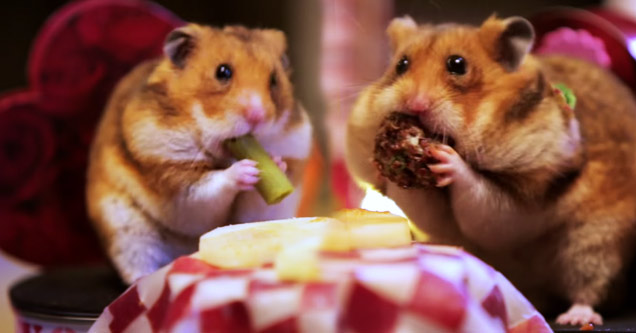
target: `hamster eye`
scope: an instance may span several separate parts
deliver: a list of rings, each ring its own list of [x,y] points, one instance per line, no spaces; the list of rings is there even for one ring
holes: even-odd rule
[[[278,86],[278,82],[276,74],[273,71],[270,76],[269,81],[270,88],[276,88]]]
[[[457,75],[464,75],[466,72],[466,63],[465,59],[461,56],[457,55],[452,55],[447,58],[446,65],[447,71],[452,74]]]
[[[217,80],[224,82],[229,80],[232,76],[232,71],[231,67],[227,64],[222,64],[217,67],[215,76]]]
[[[398,62],[396,65],[396,72],[398,75],[402,75],[403,74],[408,70],[410,63],[409,59],[405,56],[403,56]]]

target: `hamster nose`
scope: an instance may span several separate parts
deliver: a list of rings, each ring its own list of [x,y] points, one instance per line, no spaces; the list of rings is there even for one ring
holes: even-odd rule
[[[429,110],[431,106],[431,101],[429,97],[423,94],[419,94],[409,99],[406,104],[407,111],[411,113],[418,114],[425,112]]]
[[[256,124],[261,122],[264,120],[265,116],[265,109],[261,106],[251,106],[246,109],[246,111],[245,116],[247,121],[252,124]]]
[[[256,92],[249,91],[244,93],[239,99],[239,103],[243,106],[243,110],[246,121],[253,125],[255,125],[261,122],[265,119],[266,115],[266,111],[261,96]]]

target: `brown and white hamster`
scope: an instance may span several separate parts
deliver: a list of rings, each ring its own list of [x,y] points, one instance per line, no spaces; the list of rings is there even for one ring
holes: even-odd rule
[[[299,185],[304,163],[310,152],[312,129],[306,112],[294,98],[285,57],[286,41],[283,33],[276,30],[260,30],[231,26],[220,29],[194,24],[189,24],[171,32],[166,39],[163,58],[140,64],[119,83],[103,115],[91,150],[87,190],[88,209],[109,256],[124,280],[130,283],[168,263],[178,256],[196,251],[199,235],[223,224],[291,217],[295,215],[301,192]],[[222,146],[224,139],[241,136],[251,132],[286,172],[297,190],[279,204],[268,206],[253,188],[259,177],[255,162],[249,160],[233,161]]]
[[[559,298],[572,306],[556,321],[570,324],[601,323],[602,319],[593,309],[604,302],[622,280],[636,244],[636,103],[632,94],[617,78],[592,64],[560,57],[538,58],[528,53],[534,41],[534,30],[529,22],[519,17],[504,19],[491,17],[478,27],[451,24],[441,25],[418,25],[409,17],[393,19],[387,31],[393,48],[392,64],[381,78],[363,91],[356,102],[348,123],[347,160],[349,169],[358,180],[370,184],[395,200],[413,222],[430,235],[433,242],[463,246],[499,269],[542,310]],[[380,177],[372,164],[374,141],[380,122],[394,110],[418,116],[422,127],[446,138],[446,144],[432,151],[439,162],[428,166],[438,177],[437,188],[411,190],[403,189]],[[574,110],[564,106],[563,98],[551,85],[564,82],[579,99]]]

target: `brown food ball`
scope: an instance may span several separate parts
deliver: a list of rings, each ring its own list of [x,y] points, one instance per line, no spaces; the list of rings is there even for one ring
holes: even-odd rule
[[[382,123],[375,139],[374,158],[373,162],[382,175],[403,188],[422,188],[435,186],[436,178],[427,165],[438,162],[430,153],[431,148],[440,141],[426,137],[425,131],[421,128],[417,118],[398,112],[393,112]]]

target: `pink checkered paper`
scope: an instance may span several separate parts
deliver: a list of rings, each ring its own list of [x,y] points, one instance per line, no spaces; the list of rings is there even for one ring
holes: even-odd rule
[[[478,259],[460,249],[453,247],[414,244],[406,247],[387,249],[360,250],[347,253],[323,253],[319,256],[322,276],[319,282],[290,282],[280,281],[271,265],[256,269],[222,269],[212,266],[193,256],[180,258],[156,272],[139,280],[104,310],[89,332],[366,332],[552,332],[542,316],[505,277]]]

